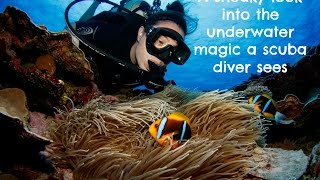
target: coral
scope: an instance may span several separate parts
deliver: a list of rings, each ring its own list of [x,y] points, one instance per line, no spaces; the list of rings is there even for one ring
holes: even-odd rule
[[[77,86],[68,81],[66,81],[64,82],[65,86],[65,90],[64,88],[65,93],[65,97],[69,97],[64,99],[63,98],[64,102],[63,104],[67,104],[68,99],[73,101],[73,103],[77,103],[84,104],[88,102],[92,99],[101,95],[103,95],[102,94],[101,90],[100,92],[96,84],[92,82],[90,85],[83,86],[77,85]]]
[[[277,148],[256,148],[254,151],[254,159],[258,166],[256,170],[249,172],[253,175],[265,179],[280,180],[297,179],[301,177],[305,171],[307,167],[308,163],[308,158],[301,150],[299,151],[285,150]]]
[[[43,55],[38,57],[35,64],[38,69],[46,71],[47,73],[51,75],[51,76],[55,74],[56,68],[55,62],[53,57],[50,55]]]
[[[268,88],[267,86],[255,85],[250,85],[252,86],[248,86],[245,90],[239,92],[239,96],[242,97],[240,96],[244,97],[249,98],[253,96],[257,96],[256,95],[265,93],[270,95],[270,97],[272,97],[272,93]]]
[[[49,137],[47,133],[49,126],[49,121],[53,119],[48,118],[45,114],[38,112],[29,112],[29,121],[28,125],[31,131],[35,133],[44,137]]]
[[[13,88],[7,88],[9,89],[4,89],[0,90],[0,108],[1,114],[2,114],[6,116],[19,119],[21,122],[21,124],[25,125],[28,118],[28,109],[26,108],[26,104],[27,100],[25,94],[21,89]]]
[[[302,112],[304,108],[304,104],[300,102],[299,98],[296,96],[292,94],[288,94],[284,99],[285,100],[278,101],[277,104],[278,111],[282,113],[289,119],[296,119],[300,117]]]
[[[68,112],[61,112],[62,121],[58,122],[52,132],[54,143],[49,147],[52,159],[56,165],[66,167],[71,166],[73,170],[73,178],[78,179],[103,178],[112,179],[148,179],[171,178],[220,179],[218,178],[236,179],[243,178],[247,172],[246,168],[250,169],[255,166],[250,158],[253,149],[256,145],[255,141],[264,133],[264,129],[261,125],[261,121],[247,103],[233,98],[234,92],[217,92],[199,93],[197,97],[186,93],[182,97],[183,91],[172,88],[159,94],[119,103],[106,103],[98,99],[90,101],[85,107]],[[190,117],[193,134],[191,139],[183,145],[173,150],[169,146],[163,147],[156,143],[148,133],[148,126],[156,119],[178,109]],[[171,104],[166,101],[155,97],[173,100],[176,102]]]
[[[11,166],[12,164],[17,162],[22,163],[27,163],[23,161],[33,162],[37,160],[39,152],[45,149],[45,145],[48,145],[52,141],[31,131],[28,126],[28,110],[26,107],[26,102],[27,100],[25,94],[22,90],[15,88],[11,88],[9,89],[4,89],[0,90],[0,141],[3,145],[0,149],[0,168],[8,168],[2,166]]]

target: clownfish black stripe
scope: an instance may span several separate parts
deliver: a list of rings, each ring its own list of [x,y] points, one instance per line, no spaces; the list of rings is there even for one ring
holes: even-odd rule
[[[270,105],[270,104],[272,100],[268,100],[264,106],[262,112],[263,114],[265,112]]]

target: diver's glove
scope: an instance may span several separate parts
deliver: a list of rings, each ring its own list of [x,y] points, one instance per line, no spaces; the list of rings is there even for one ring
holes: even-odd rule
[[[166,71],[166,68],[157,66],[156,64],[150,61],[148,62],[150,71],[146,73],[145,74],[143,78],[145,86],[150,89],[154,89],[155,92],[158,92],[163,90],[167,85],[171,84],[175,85],[175,82],[172,80],[168,81],[164,80],[164,76]]]

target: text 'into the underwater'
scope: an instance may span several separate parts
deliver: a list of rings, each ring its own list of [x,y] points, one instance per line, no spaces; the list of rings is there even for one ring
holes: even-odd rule
[[[193,48],[193,55],[198,56],[209,56],[215,57],[212,70],[216,73],[248,73],[253,74],[266,72],[267,73],[286,73],[288,69],[288,64],[283,62],[269,64],[267,60],[262,62],[261,57],[281,57],[285,58],[289,56],[303,56],[307,54],[308,49],[306,44],[295,43],[295,38],[299,37],[301,40],[301,35],[296,30],[293,22],[283,25],[283,21],[288,17],[288,13],[282,12],[277,9],[278,5],[285,6],[293,11],[303,5],[303,0],[198,0],[198,2],[205,6],[214,4],[216,7],[219,6],[219,12],[212,12],[211,15],[213,16],[212,27],[205,27],[201,32],[202,37],[206,38],[206,44],[195,44]],[[241,60],[242,63],[237,63],[235,59],[240,59],[243,58],[251,60]],[[291,13],[291,16],[300,16],[296,13]],[[287,17],[281,17],[284,13]]]

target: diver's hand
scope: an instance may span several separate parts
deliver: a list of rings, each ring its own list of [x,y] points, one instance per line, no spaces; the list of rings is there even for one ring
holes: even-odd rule
[[[154,89],[156,93],[157,92],[162,91],[165,87],[166,86],[170,84],[170,83],[171,82],[171,84],[175,84],[175,82],[173,81],[166,81],[164,78],[165,72],[166,72],[166,68],[157,66],[154,62],[148,61],[149,65],[150,71],[145,73],[144,78],[143,76],[144,83],[147,88]]]

